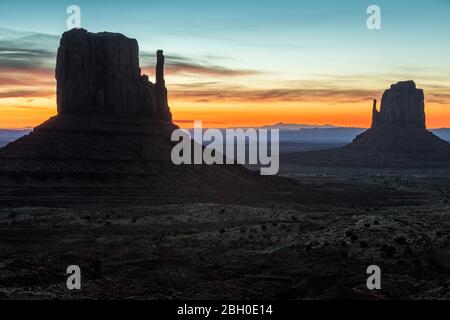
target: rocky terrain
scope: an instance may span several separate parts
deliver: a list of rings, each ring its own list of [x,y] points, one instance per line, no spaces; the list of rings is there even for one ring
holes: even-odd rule
[[[371,128],[357,136],[352,143],[340,148],[320,151],[293,153],[284,157],[286,163],[296,163],[301,166],[305,165],[331,167],[339,166],[343,167],[390,168],[450,168],[450,144],[435,135],[426,129],[425,121],[424,94],[422,90],[416,88],[414,81],[404,81],[393,85],[383,94],[380,111],[376,110],[376,101],[374,101],[372,116],[372,124]]]
[[[0,295],[3,299],[14,298],[37,299],[121,298],[132,299],[378,299],[450,299],[450,231],[449,218],[450,176],[418,177],[408,174],[383,174],[379,173],[362,174],[345,180],[339,177],[301,177],[303,183],[313,185],[322,179],[321,189],[327,193],[342,192],[350,196],[344,204],[331,204],[326,201],[315,204],[275,203],[266,206],[201,203],[165,205],[89,208],[7,207],[0,209]],[[390,205],[387,199],[378,205],[352,201],[362,197],[355,190],[366,190],[369,180],[374,193],[386,187],[416,192],[416,204]],[[66,277],[65,268],[72,264],[80,265],[83,277],[82,291],[68,291],[65,286]],[[378,264],[382,271],[382,290],[370,291],[365,287],[367,265]]]

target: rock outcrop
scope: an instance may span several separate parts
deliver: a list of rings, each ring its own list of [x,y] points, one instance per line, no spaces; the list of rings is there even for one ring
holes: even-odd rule
[[[169,109],[163,71],[164,58],[162,49],[157,52],[156,83],[152,83],[146,75],[141,75],[138,56],[139,50],[137,41],[126,37],[120,34],[106,32],[94,34],[82,29],[73,29],[63,34],[58,51],[56,69],[58,115],[79,115],[94,114],[124,117],[135,117],[140,116],[155,120],[171,121],[171,114]]]
[[[157,51],[156,82],[152,83],[140,72],[137,42],[120,34],[106,33],[93,34],[83,30],[71,30],[63,35],[58,53],[56,73],[58,97],[58,114],[37,127],[29,134],[0,149],[0,205],[93,205],[142,204],[196,202],[256,203],[260,201],[286,201],[286,190],[302,191],[297,183],[291,179],[256,175],[239,165],[216,166],[200,165],[174,165],[171,160],[171,152],[175,142],[171,142],[171,135],[176,126],[172,123],[164,77],[164,56],[162,50]],[[302,198],[292,194],[293,199]]]
[[[445,151],[450,145],[427,130],[425,122],[424,95],[423,90],[416,88],[416,84],[412,81],[403,81],[393,85],[383,93],[380,110],[381,111],[377,111],[377,101],[374,100],[372,112],[372,125],[370,129],[364,132],[355,138],[352,144],[346,147],[348,149],[360,150],[363,152],[381,153],[388,156],[392,156],[397,155],[402,157],[414,154],[416,157],[421,156],[426,156],[427,153]]]
[[[356,137],[352,143],[341,148],[329,150],[290,154],[283,159],[287,162],[296,162],[300,165],[317,166],[380,167],[450,167],[450,144],[436,136],[426,129],[425,120],[424,97],[423,90],[416,88],[416,84],[412,81],[404,81],[392,85],[382,96],[380,111],[377,110],[377,100],[373,100],[372,113],[372,123],[371,128]]]
[[[416,84],[412,81],[405,81],[391,85],[391,88],[385,91],[382,97],[380,111],[376,111],[376,100],[374,100],[373,112],[372,127],[387,125],[410,125],[424,129],[425,127],[424,94],[422,89],[417,89]]]

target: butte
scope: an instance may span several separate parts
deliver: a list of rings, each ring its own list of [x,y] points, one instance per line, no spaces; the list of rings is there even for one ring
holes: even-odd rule
[[[376,100],[374,100],[372,112],[372,124],[370,128],[355,138],[352,143],[340,148],[327,150],[295,153],[289,154],[282,158],[282,162],[295,163],[296,165],[334,167],[397,168],[435,168],[450,167],[450,144],[435,135],[426,129],[425,114],[424,93],[422,89],[418,89],[413,81],[403,81],[392,85],[383,93],[380,110],[377,110]]]

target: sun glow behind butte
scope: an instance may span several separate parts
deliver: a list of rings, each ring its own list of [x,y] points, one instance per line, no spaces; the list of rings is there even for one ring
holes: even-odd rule
[[[176,123],[182,127],[192,127],[194,120],[202,120],[204,127],[258,126],[281,122],[366,127],[370,126],[370,112],[373,98],[380,99],[386,85],[395,81],[413,79],[426,93],[427,127],[450,127],[450,62],[447,58],[450,51],[450,44],[441,41],[450,31],[450,21],[444,16],[450,6],[442,1],[429,1],[425,15],[422,2],[413,0],[406,5],[379,0],[382,22],[379,29],[370,30],[366,25],[367,7],[355,0],[351,0],[339,5],[332,1],[321,1],[309,4],[285,0],[276,3],[262,1],[256,6],[236,1],[218,2],[196,1],[192,2],[174,1],[170,6],[165,2],[135,1],[133,6],[118,2],[106,9],[105,3],[80,0],[82,26],[92,31],[117,30],[137,39],[140,44],[140,57],[144,72],[153,78],[154,50],[164,48],[166,55],[166,83],[169,90],[169,103]],[[33,10],[33,6],[24,6],[24,0],[12,3],[0,2],[0,12],[9,12],[0,22],[0,128],[19,128],[37,125],[54,114],[56,104],[54,71],[59,35],[66,30],[66,7],[43,3],[39,10]]]

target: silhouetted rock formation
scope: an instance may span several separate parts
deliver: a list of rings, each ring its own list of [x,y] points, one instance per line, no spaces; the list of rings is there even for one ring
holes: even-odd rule
[[[296,153],[284,157],[285,161],[296,162],[301,165],[328,166],[394,167],[450,166],[450,144],[436,136],[427,130],[425,124],[424,95],[423,90],[416,88],[416,84],[412,81],[406,81],[391,85],[391,88],[385,91],[382,97],[380,111],[377,110],[377,100],[373,100],[372,115],[372,127],[356,137],[352,143],[342,148],[322,151]]]
[[[141,75],[138,54],[139,50],[137,41],[118,34],[105,32],[94,34],[82,29],[73,29],[63,34],[58,51],[56,69],[58,114],[64,115],[69,114],[75,115],[94,114],[132,117],[139,116],[166,121],[171,121],[171,115],[169,110],[163,72],[164,57],[161,49],[157,53],[156,84],[151,83],[146,75]]]
[[[156,83],[151,83],[146,76],[140,74],[137,42],[120,34],[106,33],[93,34],[83,30],[72,30],[63,34],[58,52],[56,72],[58,100],[58,114],[35,128],[32,133],[17,140],[0,149],[0,205],[22,204],[31,205],[85,204],[150,203],[202,202],[243,202],[274,201],[286,198],[286,190],[298,190],[298,183],[289,179],[255,175],[240,165],[230,166],[185,165],[175,166],[171,160],[171,151],[174,144],[171,140],[171,134],[176,127],[172,122],[167,100],[167,91],[164,78],[164,57],[162,49],[157,52]]]
[[[410,125],[425,129],[424,95],[423,90],[416,88],[416,84],[412,81],[405,81],[391,85],[391,88],[385,91],[382,97],[381,104],[381,108],[379,112],[376,109],[376,100],[374,100],[372,127],[383,125]]]
[[[425,125],[424,94],[422,89],[417,89],[416,84],[412,81],[406,81],[391,85],[391,88],[385,91],[382,97],[380,112],[376,108],[376,100],[374,100],[373,110],[372,127],[355,138],[352,144],[345,148],[380,153],[392,156],[397,155],[404,156],[413,155],[417,157],[426,156],[427,153],[436,152],[442,156],[442,151],[446,151],[450,145],[427,130]]]
[[[379,121],[379,112],[377,110],[377,101],[375,98],[373,101],[372,118],[372,122],[371,127],[374,127]]]
[[[172,118],[168,105],[163,71],[164,59],[162,50],[157,51],[156,84],[151,83],[146,75],[141,75],[138,44],[136,40],[128,38],[121,34],[103,32],[95,34],[82,29],[74,29],[64,33],[61,39],[56,62],[57,98],[58,114],[35,128],[32,133],[0,149],[0,177],[24,183],[32,181],[74,183],[122,183],[125,179],[132,183],[140,183],[155,184],[160,181],[161,173],[167,171],[171,164],[170,154],[173,144],[170,139],[172,131],[177,128],[172,122]]]

